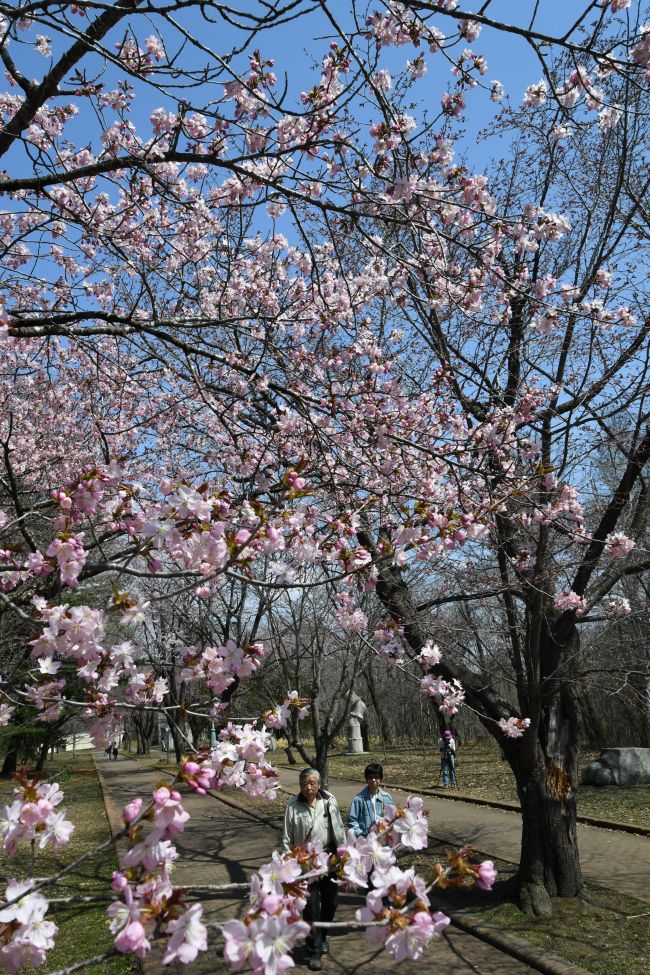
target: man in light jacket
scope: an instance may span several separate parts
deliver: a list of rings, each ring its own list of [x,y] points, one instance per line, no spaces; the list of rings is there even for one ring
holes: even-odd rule
[[[288,803],[285,813],[282,845],[283,851],[290,851],[293,847],[320,840],[324,849],[331,853],[335,852],[338,845],[345,842],[345,830],[335,796],[321,788],[321,778],[319,772],[311,767],[299,773],[300,793]],[[309,898],[303,914],[304,920],[309,923],[333,921],[337,905],[338,885],[328,876],[323,876],[310,885]],[[322,970],[321,956],[330,950],[322,928],[313,928],[312,936],[306,940],[309,956],[307,966],[312,971]]]
[[[393,804],[393,800],[390,794],[382,789],[381,785],[383,778],[383,766],[378,763],[371,763],[363,770],[367,786],[353,798],[348,815],[348,825],[356,835],[367,836],[373,824],[379,819],[383,817],[386,805]]]

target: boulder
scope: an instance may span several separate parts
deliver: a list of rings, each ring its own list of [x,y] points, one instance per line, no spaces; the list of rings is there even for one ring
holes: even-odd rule
[[[598,759],[585,767],[582,773],[582,784],[599,786],[614,785],[622,787],[650,784],[650,748],[624,747],[604,749]]]

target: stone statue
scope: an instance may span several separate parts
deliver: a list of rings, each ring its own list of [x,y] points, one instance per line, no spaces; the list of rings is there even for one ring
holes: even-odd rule
[[[362,754],[367,748],[367,724],[366,720],[367,708],[365,704],[356,693],[353,692],[350,697],[349,702],[350,707],[348,715],[347,725],[348,749],[348,754]],[[364,737],[364,730],[366,730],[366,734]]]

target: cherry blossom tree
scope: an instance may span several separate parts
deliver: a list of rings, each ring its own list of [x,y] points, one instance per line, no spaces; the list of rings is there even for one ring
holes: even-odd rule
[[[50,723],[70,706],[87,716],[97,746],[110,742],[128,710],[172,710],[167,682],[146,667],[136,628],[148,618],[143,579],[205,601],[231,582],[262,593],[336,585],[336,623],[389,666],[414,656],[424,672],[422,687],[450,716],[466,699],[504,744],[519,786],[524,824],[520,887],[525,907],[546,911],[549,893],[574,894],[581,886],[575,834],[576,731],[569,676],[579,628],[610,594],[613,614],[626,610],[615,590],[621,577],[645,567],[643,473],[650,451],[645,405],[646,327],[636,255],[647,215],[638,167],[650,50],[638,3],[586,3],[581,17],[554,36],[527,24],[506,24],[448,1],[380,5],[341,21],[334,5],[290,4],[238,13],[217,3],[80,2],[0,4],[1,53],[10,90],[0,95],[4,258],[1,312],[3,422],[1,604],[29,630],[21,658],[2,680],[2,721],[26,700]],[[175,839],[187,820],[178,783],[200,794],[229,784],[271,798],[278,787],[264,722],[232,721],[228,690],[258,669],[265,648],[245,637],[178,647],[180,679],[205,686],[205,716],[220,727],[212,752],[182,757],[176,782],[123,810],[128,851],[115,877],[109,916],[116,950],[145,957],[155,939],[166,938],[165,962],[190,961],[207,946],[200,905],[188,908],[170,881]],[[348,839],[331,864],[343,880],[369,890],[358,918],[395,958],[418,957],[446,922],[430,910],[427,884],[395,862],[397,852],[427,844],[420,800],[412,798],[366,841]],[[484,87],[501,99],[501,82],[485,83],[486,58],[473,48],[482,27],[518,39],[540,57],[542,76],[522,92],[523,115],[501,117],[533,140],[490,180],[454,161],[455,122]],[[413,563],[461,582],[427,594],[426,603],[501,598],[518,682],[520,714],[435,645],[410,582]],[[309,881],[329,867],[322,850],[313,845],[277,859],[252,880],[250,913],[223,926],[228,963],[265,973],[290,966],[289,948],[308,933],[299,919]],[[42,964],[56,932],[46,913],[49,878],[10,881],[0,913],[2,965]],[[72,835],[58,787],[23,775],[0,823],[8,854],[23,841],[58,847]],[[294,18],[332,34],[309,86],[280,80],[273,50]],[[437,870],[434,884],[492,884],[492,865],[472,865],[465,849]],[[589,453],[603,438],[617,446],[616,485],[610,495],[591,489]],[[432,59],[451,70],[433,113],[407,109]],[[287,721],[298,699],[291,695],[266,717],[267,728]],[[360,597],[375,593],[386,618],[372,628]],[[203,41],[216,21],[226,33],[227,53],[214,51]],[[64,677],[64,663],[87,685],[85,698],[73,697]],[[97,606],[99,579],[111,584],[111,596]]]
[[[463,422],[466,441],[487,446],[488,467],[481,469],[478,451],[461,492],[482,484],[491,512],[478,547],[467,530],[467,506],[449,508],[441,550],[463,540],[464,558],[447,560],[440,576],[428,594],[409,584],[404,570],[391,566],[381,570],[377,591],[393,620],[403,626],[412,649],[419,650],[431,636],[425,611],[459,602],[497,605],[509,643],[510,677],[516,683],[519,712],[532,720],[531,730],[519,738],[521,724],[510,724],[485,670],[445,664],[435,671],[445,680],[460,679],[469,703],[496,727],[514,736],[503,745],[517,780],[524,826],[520,873],[522,904],[536,911],[548,910],[546,892],[568,894],[581,886],[574,826],[577,779],[578,717],[575,684],[581,630],[604,616],[616,620],[630,611],[622,580],[647,568],[647,496],[644,473],[650,448],[647,407],[647,316],[644,287],[637,273],[638,249],[648,220],[641,203],[648,190],[639,157],[648,136],[636,90],[631,90],[622,138],[576,126],[565,144],[552,133],[558,110],[553,104],[534,116],[505,114],[503,125],[525,132],[527,140],[493,182],[487,206],[504,215],[523,211],[539,222],[529,238],[522,224],[514,246],[499,247],[499,279],[492,295],[490,286],[468,291],[466,281],[486,281],[483,263],[463,247],[432,241],[434,260],[458,267],[460,290],[454,292],[435,270],[412,271],[406,305],[426,365],[418,383],[426,390],[433,369],[444,368],[457,421]],[[559,209],[561,228],[543,230],[547,201]],[[506,497],[499,491],[517,470],[528,485]],[[598,458],[606,444],[612,467],[607,479],[598,471]],[[371,524],[359,537],[374,557],[378,550]],[[411,245],[414,253],[427,252],[426,240]],[[484,191],[472,180],[466,198]]]

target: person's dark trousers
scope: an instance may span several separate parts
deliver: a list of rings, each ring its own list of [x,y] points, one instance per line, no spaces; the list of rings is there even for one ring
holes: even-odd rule
[[[303,913],[304,920],[308,923],[319,922],[333,922],[336,910],[338,894],[338,885],[329,877],[323,877],[309,887],[309,899]],[[308,948],[313,955],[320,956],[323,952],[323,939],[326,935],[322,928],[314,928],[311,936],[307,941]]]

